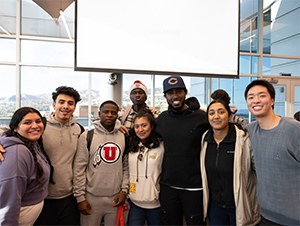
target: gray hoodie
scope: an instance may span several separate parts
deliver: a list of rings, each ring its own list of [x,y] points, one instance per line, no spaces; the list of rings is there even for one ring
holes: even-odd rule
[[[73,181],[73,163],[74,157],[76,152],[78,139],[81,132],[81,128],[76,122],[77,119],[73,116],[70,119],[68,123],[64,124],[59,122],[54,119],[54,113],[51,113],[47,118],[47,125],[45,131],[43,135],[43,142],[46,153],[47,153],[54,168],[54,172],[53,177],[55,184],[49,184],[49,192],[48,199],[60,199],[72,195]]]
[[[41,178],[41,184],[38,183],[36,179],[36,165],[33,157],[30,151],[19,138],[12,136],[7,138],[5,133],[3,133],[0,138],[1,143],[6,151],[5,155],[5,159],[0,166],[0,225],[18,225],[20,211],[21,207],[36,205],[44,200],[48,193],[48,185],[50,173],[50,167],[47,160],[40,150],[39,146],[36,141],[33,146],[36,153],[37,159],[43,169],[43,174]]]
[[[110,132],[105,129],[99,121],[94,122],[95,128],[90,150],[87,149],[87,139],[86,141],[87,132],[85,132],[79,137],[78,147],[74,162],[74,195],[77,199],[78,203],[85,200],[85,193],[88,192],[95,196],[112,196],[117,194],[122,190],[128,193],[129,182],[128,159],[127,155],[123,156],[125,149],[125,136],[119,130],[121,124],[119,120],[116,120],[114,129]]]

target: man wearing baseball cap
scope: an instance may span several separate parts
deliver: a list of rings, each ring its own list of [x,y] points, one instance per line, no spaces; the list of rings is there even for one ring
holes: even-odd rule
[[[199,104],[190,103],[188,107],[186,100],[187,89],[182,78],[178,76],[172,76],[165,79],[163,83],[163,89],[164,95],[169,105],[168,109],[160,114],[156,121],[156,132],[163,138],[165,151],[162,167],[160,199],[162,210],[162,219],[164,224],[169,225],[182,225],[183,214],[186,220],[187,225],[204,225],[203,218],[203,202],[202,185],[200,169],[200,162],[201,138],[204,132],[209,128],[206,113],[199,109]]]
[[[122,125],[126,127],[128,131],[133,128],[135,116],[136,116],[138,112],[144,109],[149,109],[153,113],[154,117],[158,116],[160,112],[153,107],[148,106],[146,103],[147,98],[148,94],[147,88],[141,81],[137,80],[131,85],[129,92],[130,94],[130,98],[133,104],[128,106],[120,111],[118,119],[120,120]]]

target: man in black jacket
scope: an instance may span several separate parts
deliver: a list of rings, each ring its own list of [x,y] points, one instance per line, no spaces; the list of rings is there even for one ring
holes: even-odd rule
[[[164,91],[164,95],[169,105],[168,110],[161,113],[156,122],[156,132],[163,138],[165,151],[162,167],[161,185],[160,198],[162,210],[162,219],[164,224],[169,225],[182,225],[182,217],[184,214],[187,225],[203,225],[203,211],[202,186],[200,168],[200,161],[201,139],[204,132],[209,128],[206,113],[200,109],[198,101],[186,101],[187,90],[181,77],[171,76],[164,80],[163,85]]]

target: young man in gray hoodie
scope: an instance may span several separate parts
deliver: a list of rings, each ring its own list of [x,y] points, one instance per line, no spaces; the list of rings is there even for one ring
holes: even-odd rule
[[[127,196],[129,185],[129,176],[127,155],[124,155],[125,149],[125,135],[119,131],[122,122],[117,120],[119,107],[114,101],[105,101],[100,106],[100,113],[99,111],[100,120],[94,122],[94,131],[91,139],[88,139],[88,132],[84,132],[79,139],[77,152],[74,161],[74,195],[77,199],[79,209],[81,213],[80,221],[81,225],[100,225],[103,217],[105,225],[116,225],[117,219],[118,206],[124,204]]]
[[[77,202],[73,195],[73,162],[77,147],[77,143],[79,136],[83,131],[83,127],[76,123],[76,119],[73,115],[77,103],[81,100],[80,95],[73,87],[60,86],[52,94],[54,112],[50,113],[47,119],[47,125],[43,137],[44,148],[49,157],[54,168],[53,177],[55,184],[49,184],[49,192],[48,196],[45,200],[43,209],[39,217],[35,223],[35,225],[79,225],[80,214],[77,207]]]

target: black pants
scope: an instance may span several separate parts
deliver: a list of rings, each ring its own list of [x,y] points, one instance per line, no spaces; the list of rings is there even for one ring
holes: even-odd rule
[[[40,215],[34,225],[80,225],[80,213],[77,206],[77,202],[73,195],[71,195],[61,199],[45,199],[44,202],[44,206],[42,211]]]
[[[203,191],[192,191],[176,189],[169,187],[170,186],[161,185],[160,189],[160,198],[162,213],[162,220],[165,225],[172,225],[176,226],[179,225],[183,225],[183,216],[185,217],[187,225],[206,225],[203,221]]]
[[[259,226],[279,226],[281,225],[268,220],[262,216],[261,215],[261,220],[259,224]]]

